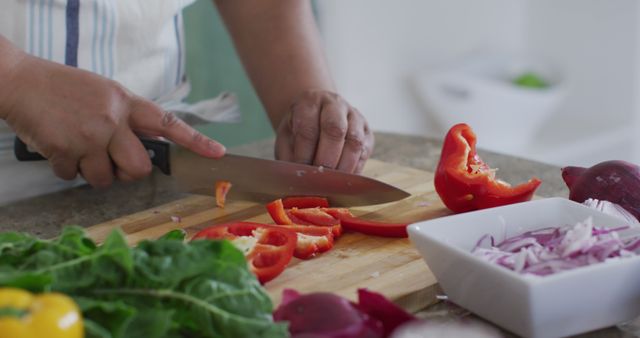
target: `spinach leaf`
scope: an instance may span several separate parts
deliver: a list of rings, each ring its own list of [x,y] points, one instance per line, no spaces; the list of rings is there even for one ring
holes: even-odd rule
[[[185,243],[183,232],[172,232],[156,240],[142,242],[134,248],[128,247],[122,233],[113,231],[102,245],[98,245],[86,236],[81,228],[67,227],[56,240],[43,240],[20,233],[0,233],[0,286],[21,287],[35,292],[48,291],[64,292],[74,298],[83,312],[87,336],[104,338],[151,337],[287,337],[286,325],[272,322],[272,303],[254,276],[248,271],[244,255],[228,242],[204,240]]]

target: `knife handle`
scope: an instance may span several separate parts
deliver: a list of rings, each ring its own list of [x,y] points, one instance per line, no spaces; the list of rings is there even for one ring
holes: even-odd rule
[[[141,142],[145,148],[153,165],[157,167],[163,174],[167,175],[171,175],[170,164],[170,144],[165,141],[150,139],[140,138]]]
[[[170,163],[169,159],[170,145],[168,142],[150,139],[140,138],[141,142],[148,153],[151,161],[154,166],[158,167],[161,172],[166,175],[170,175]],[[25,143],[20,138],[16,136],[14,142],[14,152],[15,156],[18,161],[38,161],[45,160],[47,159],[37,152],[31,151]]]
[[[42,155],[36,152],[32,152],[24,142],[20,138],[16,136],[14,142],[14,155],[18,161],[34,161],[47,160]]]

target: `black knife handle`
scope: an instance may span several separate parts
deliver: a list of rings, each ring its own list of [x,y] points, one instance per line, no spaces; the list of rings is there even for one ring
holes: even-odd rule
[[[151,161],[154,166],[158,167],[161,172],[166,175],[170,175],[171,172],[170,167],[170,143],[163,141],[150,139],[140,138],[141,142],[147,151]],[[38,161],[45,160],[47,159],[40,154],[30,150],[26,144],[18,137],[16,135],[14,142],[14,153],[18,161]]]
[[[149,155],[151,161],[153,165],[157,167],[163,174],[167,175],[171,175],[170,160],[170,145],[168,142],[157,140],[141,138],[140,140],[143,145],[147,151]]]
[[[14,154],[18,161],[36,161],[47,160],[42,155],[36,152],[30,151],[28,147],[20,138],[16,136],[14,142]]]

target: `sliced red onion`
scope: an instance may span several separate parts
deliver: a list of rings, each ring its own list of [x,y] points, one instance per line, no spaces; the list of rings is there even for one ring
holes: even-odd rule
[[[640,225],[638,219],[621,206],[618,204],[610,202],[605,200],[601,200],[589,198],[582,203],[589,207],[594,209],[599,210],[610,215],[617,217],[626,221],[631,225]]]
[[[593,219],[589,218],[572,226],[548,228],[527,232],[504,240],[495,246],[493,237],[487,234],[481,237],[472,251],[474,255],[489,262],[497,264],[517,272],[542,276],[593,264],[600,263],[612,259],[623,258],[637,255],[640,251],[640,234],[629,238],[621,239],[617,231],[626,230],[631,226],[611,228],[602,228],[593,225]]]

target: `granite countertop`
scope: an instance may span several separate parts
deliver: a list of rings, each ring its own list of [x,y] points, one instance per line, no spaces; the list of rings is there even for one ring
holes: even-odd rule
[[[97,190],[84,186],[21,201],[0,207],[0,231],[13,230],[25,231],[46,238],[55,237],[60,231],[62,226],[72,224],[86,227],[163,204],[187,196],[172,189],[167,178],[157,172],[144,180],[130,184],[118,183],[107,190]],[[382,133],[376,133],[376,147],[372,157],[379,160],[429,171],[434,171],[440,156],[441,141],[421,137]],[[536,193],[541,197],[567,196],[568,192],[561,178],[559,167],[510,156],[479,150],[479,154],[491,167],[499,169],[498,176],[502,179],[513,184],[524,182],[534,175],[544,181]],[[441,302],[417,314],[418,316],[448,321],[467,317],[479,320],[464,310],[445,302]],[[265,140],[228,150],[233,153],[265,158],[273,158],[273,140]],[[579,337],[625,337],[621,331],[612,328],[586,334]]]
[[[14,230],[25,231],[46,238],[54,237],[59,233],[63,225],[78,225],[86,227],[157,206],[187,196],[172,189],[167,178],[156,172],[147,179],[133,183],[118,183],[107,190],[97,190],[84,186],[24,200],[0,207],[0,230]],[[424,170],[434,171],[439,158],[441,142],[421,137],[384,133],[376,133],[376,147],[371,158]],[[544,197],[557,196],[566,196],[567,192],[557,167],[510,156],[502,155],[480,150],[481,157],[494,168],[499,168],[498,176],[503,180],[516,184],[527,180],[535,175],[544,181],[537,194]],[[233,153],[264,158],[273,158],[273,140],[266,140],[230,149]]]

